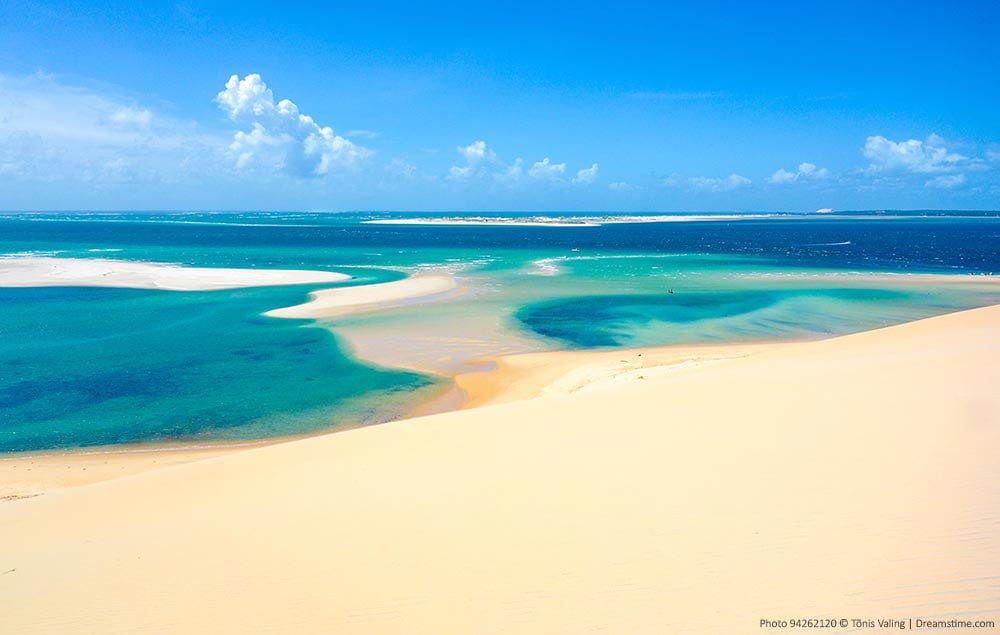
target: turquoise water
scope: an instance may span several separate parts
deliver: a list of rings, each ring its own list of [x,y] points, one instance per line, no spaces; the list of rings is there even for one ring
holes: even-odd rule
[[[466,292],[444,303],[411,305],[319,323],[263,317],[266,310],[301,303],[316,285],[201,292],[84,288],[0,289],[0,452],[158,441],[223,441],[281,436],[389,420],[447,388],[447,379],[358,359],[353,348],[385,341],[389,358],[421,352],[419,366],[431,371],[445,350],[464,349],[470,357],[520,351],[814,337],[857,331],[1000,301],[1000,288],[991,278],[963,277],[950,284],[928,283],[906,273],[992,273],[1000,269],[1000,218],[951,215],[875,220],[859,217],[606,225],[598,228],[364,226],[364,215],[275,214],[95,215],[0,215],[0,253],[173,262],[199,266],[323,269],[352,274],[350,285],[391,281],[419,271],[458,275]]]
[[[818,289],[807,291],[755,291],[642,295],[602,295],[534,304],[526,307],[516,314],[519,320],[536,332],[583,347],[601,347],[625,345],[636,340],[636,330],[651,324],[660,324],[666,332],[663,340],[678,342],[697,342],[717,339],[696,331],[688,337],[680,335],[682,327],[695,323],[716,322],[731,333],[735,327],[724,322],[746,323],[748,316],[759,314],[782,302],[803,301],[807,303],[838,302],[874,304],[913,301],[905,293],[876,289]],[[803,320],[797,324],[807,330],[810,325]],[[814,330],[822,330],[824,326],[818,323]]]
[[[436,382],[425,375],[367,367],[345,355],[332,332],[297,320],[279,320],[259,316],[270,307],[304,300],[306,289],[272,288],[186,293],[123,289],[75,288],[0,289],[3,317],[0,323],[0,411],[4,414],[0,450],[18,450],[172,440],[231,440],[297,434],[336,426],[381,421],[401,413]]]

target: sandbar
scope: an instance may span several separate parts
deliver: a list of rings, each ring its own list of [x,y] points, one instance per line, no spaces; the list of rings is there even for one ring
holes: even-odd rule
[[[321,290],[310,293],[310,299],[302,304],[268,311],[264,314],[271,317],[290,318],[307,318],[318,319],[335,317],[363,311],[380,309],[406,303],[423,302],[449,297],[461,291],[459,283],[454,277],[443,275],[423,275],[385,283]]]
[[[596,227],[609,224],[684,222],[736,221],[773,218],[778,216],[785,217],[790,215],[761,213],[759,214],[687,214],[665,215],[610,215],[564,216],[510,217],[500,216],[468,216],[380,219],[361,221],[365,224],[460,226],[564,227]]]
[[[416,218],[382,219],[362,221],[363,224],[406,225],[470,226],[570,227],[595,227],[601,224],[588,220],[572,218],[551,218],[547,217],[529,218],[489,217],[452,217],[450,218]]]
[[[341,282],[351,278],[347,275],[328,271],[189,267],[176,264],[105,259],[39,257],[18,257],[0,257],[0,287],[84,286],[93,287],[111,287],[189,291],[215,290],[261,286],[330,283]]]

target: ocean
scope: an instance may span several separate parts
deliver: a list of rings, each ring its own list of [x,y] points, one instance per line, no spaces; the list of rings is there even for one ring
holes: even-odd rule
[[[739,216],[715,221],[676,213],[659,223],[610,223],[597,226],[397,225],[364,222],[405,218],[412,214],[270,213],[24,213],[0,215],[0,258],[24,255],[165,262],[204,267],[315,269],[351,274],[344,286],[394,281],[419,272],[457,276],[464,292],[439,302],[421,302],[319,322],[264,317],[267,310],[305,302],[310,291],[332,285],[302,285],[194,292],[84,287],[0,288],[0,452],[54,450],[137,443],[215,443],[296,435],[393,420],[449,389],[448,374],[473,369],[480,358],[528,351],[779,340],[829,337],[1000,302],[1000,284],[991,276],[1000,271],[1000,214],[944,212],[867,212],[808,215]],[[418,215],[442,219],[459,213]],[[534,215],[502,214],[524,220]]]

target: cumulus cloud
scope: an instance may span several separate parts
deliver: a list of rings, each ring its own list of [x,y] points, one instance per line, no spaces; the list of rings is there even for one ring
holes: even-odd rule
[[[675,174],[664,179],[663,183],[668,186],[674,187],[687,186],[694,189],[711,192],[723,192],[737,189],[751,185],[753,183],[750,179],[738,174],[734,173],[728,176],[719,178],[702,176],[690,177],[685,177]]]
[[[798,177],[798,173],[789,172],[782,168],[774,173],[768,180],[769,183],[774,184],[786,184],[795,182]]]
[[[454,165],[449,168],[448,177],[454,180],[485,179],[495,183],[510,186],[526,185],[533,182],[544,182],[560,184],[571,183],[576,184],[593,182],[596,178],[599,168],[596,162],[590,168],[580,169],[572,179],[567,177],[567,162],[555,163],[548,157],[533,163],[525,170],[523,158],[516,158],[511,164],[499,158],[494,150],[482,139],[465,146],[459,146],[455,149],[465,161],[465,165]]]
[[[482,140],[477,140],[466,146],[457,146],[456,151],[467,161],[465,166],[452,166],[449,171],[449,177],[455,179],[467,179],[473,177],[483,177],[489,173],[487,163],[497,163],[496,153]]]
[[[951,189],[959,186],[965,183],[966,179],[965,174],[959,174],[939,176],[929,180],[925,184],[926,187],[945,189]]]
[[[813,179],[824,179],[829,177],[831,173],[825,168],[818,168],[815,164],[804,162],[800,164],[795,172],[788,171],[782,168],[776,171],[767,181],[772,184],[786,184]]]
[[[491,161],[496,159],[496,155],[494,151],[488,148],[486,142],[481,140],[477,140],[467,146],[461,146],[456,149],[469,163],[474,163],[487,160]]]
[[[276,103],[272,92],[258,74],[250,74],[242,79],[233,74],[215,100],[218,106],[234,121],[249,124],[249,131],[237,131],[230,146],[237,169],[244,169],[256,164],[269,169],[282,170],[294,176],[322,176],[337,168],[352,167],[372,155],[373,151],[334,133],[332,127],[319,125],[311,116],[301,113],[297,105],[287,98]]]
[[[916,173],[931,173],[956,171],[973,162],[968,157],[949,150],[941,137],[932,134],[922,141],[914,139],[903,141],[893,141],[881,136],[869,136],[863,148],[863,155],[871,161],[868,171],[874,173],[898,170]]]
[[[230,147],[236,154],[236,167],[241,170],[251,164],[257,152],[264,148],[279,148],[285,142],[282,138],[269,133],[265,127],[259,123],[253,122],[250,132],[237,131],[234,135],[234,139]]]
[[[576,176],[571,180],[575,184],[589,184],[595,182],[599,171],[599,165],[595,161],[590,168],[581,169],[577,171]]]
[[[562,178],[565,173],[566,167],[566,163],[553,164],[547,156],[541,161],[535,162],[528,171],[529,176],[536,179],[549,180],[558,180]]]
[[[272,91],[267,87],[259,74],[251,74],[240,80],[238,75],[233,74],[227,82],[224,90],[217,94],[216,101],[220,108],[234,121],[247,114],[257,117],[261,117],[275,109],[275,105]]]

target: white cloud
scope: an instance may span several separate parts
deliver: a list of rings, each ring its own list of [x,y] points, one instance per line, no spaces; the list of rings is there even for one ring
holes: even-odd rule
[[[916,173],[930,173],[956,171],[972,161],[967,157],[948,150],[943,139],[933,133],[923,141],[912,139],[896,142],[881,136],[868,136],[863,149],[863,155],[871,161],[868,171],[872,173],[900,170]]]
[[[800,180],[819,179],[824,179],[830,176],[829,171],[825,168],[818,168],[815,164],[804,162],[798,166],[797,172],[791,172],[782,168],[776,171],[767,181],[772,184],[789,184]]]
[[[322,176],[337,168],[350,168],[374,154],[372,150],[356,144],[344,137],[335,134],[331,127],[318,125],[311,116],[303,114],[295,103],[287,99],[275,103],[273,94],[259,74],[251,74],[242,79],[233,74],[216,98],[216,103],[233,121],[250,123],[250,132],[237,131],[230,146],[238,170],[257,164],[267,169],[280,169],[294,176]]]
[[[216,101],[219,106],[232,120],[237,121],[243,116],[248,114],[259,118],[274,110],[275,105],[272,91],[267,87],[259,74],[250,74],[241,80],[234,73],[226,84],[225,90],[217,94]]]
[[[152,114],[149,110],[125,106],[114,111],[109,117],[109,121],[120,126],[133,126],[141,128],[149,128],[152,121]]]
[[[449,175],[451,178],[460,179],[469,178],[472,174],[473,169],[472,166],[458,167],[460,166],[451,166],[449,171]]]
[[[195,175],[200,177],[218,172],[219,160],[224,152],[225,140],[201,132],[196,123],[164,116],[105,86],[98,87],[69,83],[51,75],[37,74],[19,78],[0,75],[0,175],[21,181],[47,182],[58,181],[91,183],[152,182],[172,182]]]
[[[481,140],[478,140],[467,146],[461,146],[456,149],[469,163],[474,163],[486,160],[496,160],[496,155],[494,151],[488,148],[486,142]]]
[[[256,152],[261,148],[272,147],[280,147],[285,141],[279,137],[271,134],[261,124],[254,122],[250,132],[237,131],[234,135],[234,140],[230,147],[236,155],[236,168],[241,169],[246,167],[252,162]]]
[[[599,166],[595,161],[590,168],[581,169],[577,171],[576,177],[571,180],[575,184],[589,184],[594,182],[598,176]]]
[[[752,181],[748,178],[735,173],[725,177],[720,178],[699,176],[695,177],[684,177],[675,174],[664,179],[663,183],[668,186],[674,187],[683,186],[688,186],[695,189],[712,192],[723,192],[737,189],[751,185]]]
[[[798,173],[789,172],[782,168],[774,173],[768,180],[769,183],[774,184],[786,184],[795,182],[798,177]]]
[[[371,150],[357,145],[343,137],[334,134],[330,127],[322,127],[316,126],[316,130],[312,132],[304,139],[304,156],[310,158],[319,160],[312,171],[316,174],[321,175],[328,173],[335,166],[349,166],[374,154]]]
[[[535,162],[528,171],[529,176],[536,179],[547,180],[558,180],[562,178],[566,169],[566,163],[553,164],[547,156],[541,161]]]
[[[753,182],[748,178],[735,173],[723,178],[699,177],[693,177],[689,180],[693,186],[699,189],[711,191],[728,191],[750,185]]]
[[[589,183],[595,180],[599,170],[598,164],[594,163],[591,167],[579,170],[574,178],[570,179],[566,176],[567,162],[555,163],[548,157],[533,163],[525,170],[523,158],[516,158],[512,163],[508,163],[498,157],[495,151],[482,139],[465,146],[458,146],[456,150],[465,160],[465,165],[454,165],[449,168],[448,177],[454,180],[485,179],[501,185],[512,187],[523,186],[532,182],[567,183]]]
[[[481,177],[487,174],[488,170],[485,164],[490,163],[497,163],[496,153],[482,140],[477,140],[466,146],[459,146],[455,149],[466,161],[466,166],[452,166],[449,171],[449,176],[454,179],[467,179],[473,177]]]
[[[959,186],[965,183],[966,178],[964,174],[959,173],[959,174],[939,176],[929,180],[925,184],[926,187],[945,189],[951,189]]]

